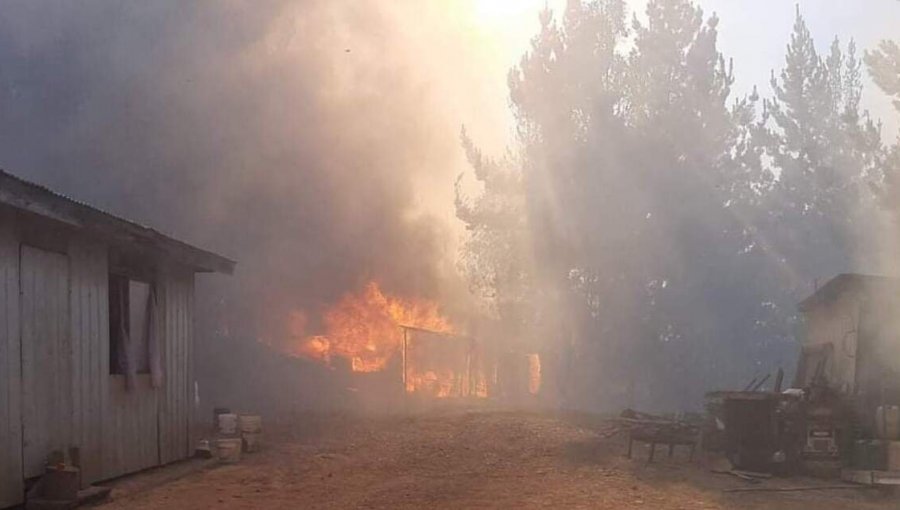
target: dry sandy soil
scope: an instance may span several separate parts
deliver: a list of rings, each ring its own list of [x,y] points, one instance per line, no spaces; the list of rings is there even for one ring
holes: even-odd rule
[[[653,464],[646,463],[646,451],[638,448],[634,460],[625,459],[623,437],[601,438],[598,431],[609,425],[601,420],[583,416],[458,410],[411,416],[360,419],[347,417],[311,418],[301,426],[274,435],[263,452],[247,455],[240,464],[205,469],[157,487],[129,494],[114,490],[112,502],[103,509],[206,508],[519,508],[783,509],[898,508],[900,497],[875,490],[822,490],[788,493],[726,493],[721,489],[749,486],[732,476],[712,474],[704,461],[689,463],[686,452],[679,452],[670,460],[663,452]],[[752,487],[789,487],[827,483],[806,479],[770,480]]]

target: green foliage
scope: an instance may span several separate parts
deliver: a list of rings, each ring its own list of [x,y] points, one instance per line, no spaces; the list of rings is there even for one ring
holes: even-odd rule
[[[886,94],[893,98],[893,105],[900,112],[900,45],[893,41],[884,40],[880,43],[878,49],[866,53],[865,59],[869,72],[877,86]],[[878,188],[882,204],[897,217],[900,207],[900,162],[900,132],[898,134],[897,140],[891,148],[887,150],[883,163],[883,181]]]
[[[885,93],[894,98],[893,103],[896,109],[900,110],[900,45],[894,41],[884,40],[879,45],[878,49],[871,52],[866,52],[865,61],[872,77],[875,82]]]
[[[773,224],[768,227],[781,250],[781,255],[790,261],[797,281],[793,283],[795,293],[808,287],[808,281],[823,274],[825,269],[836,271],[853,266],[854,247],[865,244],[865,236],[871,232],[872,209],[875,205],[867,180],[875,179],[879,170],[881,145],[878,127],[858,108],[862,88],[861,67],[853,40],[848,46],[845,54],[836,38],[824,59],[818,55],[811,34],[798,11],[782,72],[770,80],[775,96],[766,101],[764,119],[769,127],[763,141],[767,154],[778,173],[778,178],[767,204]]]
[[[491,315],[500,320],[508,331],[521,332],[528,321],[532,291],[526,221],[524,216],[525,200],[521,171],[510,156],[499,162],[484,156],[463,129],[461,141],[477,182],[481,188],[475,197],[468,197],[461,186],[462,175],[457,179],[455,204],[457,217],[465,224],[468,234],[463,248],[462,269],[468,277],[471,290],[480,297]]]
[[[509,74],[510,98],[518,123],[518,152],[500,164],[488,162],[463,138],[477,178],[486,184],[473,221],[469,208],[457,207],[473,231],[468,249],[487,251],[466,256],[493,262],[469,267],[486,289],[503,289],[505,300],[531,303],[522,310],[551,346],[570,330],[576,339],[573,372],[582,386],[581,400],[596,399],[595,386],[622,399],[633,382],[654,398],[646,405],[690,403],[713,384],[737,386],[749,363],[791,363],[795,303],[811,289],[813,279],[849,270],[871,225],[875,206],[869,181],[878,181],[885,160],[877,127],[859,107],[862,85],[861,65],[853,41],[844,49],[836,39],[822,58],[799,11],[781,72],[770,80],[775,96],[761,101],[756,89],[748,97],[732,98],[733,65],[718,51],[718,17],[707,16],[690,0],[649,0],[643,20],[635,16],[628,26],[624,0],[569,1],[559,24],[548,10],[540,14],[541,27],[529,51]],[[490,186],[491,175],[517,175],[512,186]],[[540,327],[541,318],[557,316],[557,330]],[[527,246],[534,259],[508,256]],[[496,220],[511,215],[525,223]]]

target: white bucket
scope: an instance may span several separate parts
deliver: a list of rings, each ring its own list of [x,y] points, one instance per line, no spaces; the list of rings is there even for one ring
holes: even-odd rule
[[[262,434],[257,432],[243,432],[242,435],[243,443],[243,447],[244,451],[250,453],[259,451],[261,447],[262,441]]]
[[[240,415],[238,418],[239,428],[242,433],[258,433],[262,432],[262,421],[260,416],[256,415]]]
[[[216,456],[219,461],[225,463],[236,463],[241,460],[242,440],[238,438],[226,438],[216,440]]]
[[[878,406],[876,410],[876,430],[879,438],[889,440],[895,440],[900,439],[900,407],[891,405]]]
[[[218,414],[218,429],[220,434],[225,435],[234,435],[237,431],[238,415],[231,413],[226,414]]]
[[[887,470],[892,471],[900,471],[900,441],[890,441],[887,448],[888,452],[887,457]]]

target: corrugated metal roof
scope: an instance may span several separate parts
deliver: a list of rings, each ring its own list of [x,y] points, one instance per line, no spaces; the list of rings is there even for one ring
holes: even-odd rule
[[[75,227],[87,229],[125,244],[139,244],[147,248],[154,248],[187,265],[203,271],[214,271],[229,274],[233,273],[235,262],[221,255],[189,244],[166,235],[152,228],[113,214],[53,190],[43,185],[29,181],[0,169],[0,203],[59,221]]]
[[[853,273],[844,273],[836,276],[820,287],[811,295],[798,304],[798,308],[802,311],[806,311],[816,304],[827,303],[831,302],[844,293],[850,291],[860,291],[877,287],[883,287],[888,285],[892,285],[896,288],[900,289],[900,280],[890,277],[884,276]]]

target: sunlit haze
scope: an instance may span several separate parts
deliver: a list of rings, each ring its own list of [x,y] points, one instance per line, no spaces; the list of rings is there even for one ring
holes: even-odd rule
[[[900,484],[900,0],[1,0],[0,5],[0,509],[74,508],[84,503],[106,509],[547,509],[897,509],[900,491],[869,489]]]

